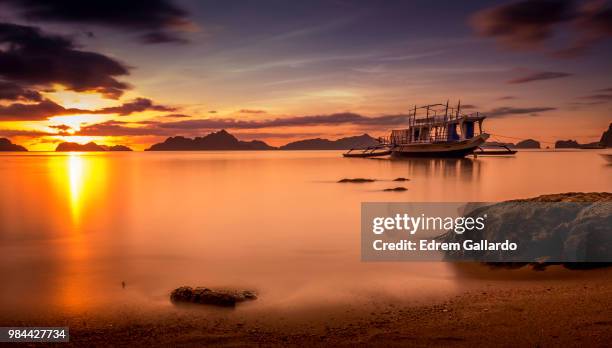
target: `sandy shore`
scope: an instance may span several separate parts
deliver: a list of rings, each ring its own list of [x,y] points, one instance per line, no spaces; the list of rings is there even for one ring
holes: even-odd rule
[[[492,272],[481,278],[468,269],[465,276],[469,279],[458,295],[423,304],[381,300],[366,304],[344,305],[334,308],[326,307],[295,311],[269,311],[253,314],[242,313],[240,307],[233,310],[222,309],[203,312],[200,308],[191,306],[162,311],[127,310],[108,314],[91,313],[84,315],[66,317],[52,314],[38,319],[23,320],[4,318],[5,325],[41,325],[62,323],[70,326],[71,346],[155,346],[159,345],[178,346],[220,345],[227,346],[248,346],[252,345],[291,346],[352,346],[356,344],[378,346],[419,346],[442,345],[465,346],[484,345],[507,346],[547,346],[568,345],[609,346],[612,339],[612,270],[572,271],[549,269],[543,272],[525,270]]]

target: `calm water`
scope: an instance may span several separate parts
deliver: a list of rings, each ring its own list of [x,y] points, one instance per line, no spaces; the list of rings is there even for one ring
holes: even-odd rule
[[[427,160],[343,159],[338,152],[224,152],[59,154],[53,153],[0,154],[0,312],[32,306],[70,313],[123,304],[142,306],[170,307],[168,292],[180,285],[251,288],[260,291],[261,299],[249,305],[253,308],[363,301],[382,294],[406,298],[451,291],[456,287],[458,277],[449,265],[442,263],[361,263],[359,252],[359,225],[360,201],[495,201],[568,191],[612,191],[612,169],[596,151],[520,152],[514,157],[485,158],[456,160]],[[337,184],[337,180],[346,177],[376,178],[381,181],[367,184]],[[395,177],[410,177],[410,182],[399,184],[408,188],[407,192],[381,192],[385,188],[399,186],[391,180]]]

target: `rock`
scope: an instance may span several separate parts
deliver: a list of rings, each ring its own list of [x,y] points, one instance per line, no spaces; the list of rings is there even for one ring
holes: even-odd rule
[[[394,188],[389,188],[382,190],[384,191],[388,191],[386,192],[392,191],[396,192],[407,191],[408,189],[404,187],[396,187]]]
[[[612,147],[612,123],[610,123],[608,130],[603,132],[603,133],[599,142],[600,143],[605,146],[608,147]]]
[[[507,201],[477,208],[471,211],[468,216],[487,216],[485,227],[482,231],[475,230],[460,235],[450,231],[437,238],[441,241],[461,243],[466,240],[486,240],[490,242],[501,242],[509,240],[518,244],[520,253],[505,252],[502,260],[500,251],[484,250],[470,253],[464,250],[446,251],[445,259],[457,261],[465,260],[486,261],[500,260],[505,262],[489,262],[493,267],[514,268],[530,264],[534,265],[534,269],[541,269],[551,264],[561,264],[568,268],[593,268],[612,264],[612,234],[609,226],[612,226],[612,193],[603,192],[581,193],[573,192],[540,196],[535,198]],[[523,203],[537,201],[537,205]],[[559,202],[576,203],[560,205]]]
[[[400,177],[397,178],[392,181],[402,182],[404,181],[408,181],[411,179]]]
[[[234,290],[214,290],[202,287],[193,288],[188,286],[184,286],[176,289],[171,293],[170,297],[172,302],[178,303],[182,302],[187,303],[205,304],[226,307],[234,307],[237,303],[257,299],[257,296],[255,292],[247,290],[242,290],[238,291]]]
[[[116,145],[108,147],[108,151],[132,151],[132,149],[126,146],[122,145]]]
[[[376,181],[375,179],[357,178],[352,178],[354,179],[349,178],[346,178],[339,180],[338,183],[368,183]]]
[[[24,151],[28,151],[25,147],[15,144],[12,143],[9,139],[5,138],[0,138],[0,151],[18,151],[22,152]]]
[[[555,148],[580,148],[580,145],[577,141],[573,140],[560,140],[555,142]]]
[[[515,147],[521,149],[539,149],[540,147],[540,142],[537,141],[533,139],[528,139],[521,141],[516,144]]]

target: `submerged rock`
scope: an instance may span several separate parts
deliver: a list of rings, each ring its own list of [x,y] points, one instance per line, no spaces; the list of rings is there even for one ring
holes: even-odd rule
[[[400,182],[409,181],[410,179],[402,177],[399,177],[395,179],[392,181]]]
[[[474,209],[467,216],[487,216],[485,228],[480,231],[474,230],[464,234],[458,234],[450,231],[439,237],[438,241],[462,243],[467,240],[486,240],[492,242],[501,242],[508,240],[518,243],[519,248],[517,253],[508,252],[502,253],[495,250],[483,250],[476,252],[461,250],[445,251],[446,260],[463,261],[484,261],[494,267],[512,267],[533,264],[535,269],[542,269],[547,265],[560,264],[568,268],[593,268],[612,264],[612,230],[612,193],[603,192],[581,193],[573,192],[540,196],[535,198],[507,201]]]
[[[173,290],[170,296],[172,302],[204,304],[227,307],[232,307],[236,305],[236,303],[257,299],[257,296],[255,292],[247,290],[214,290],[202,287],[193,288],[188,286],[184,286]]]
[[[338,183],[367,183],[376,181],[375,179],[359,178],[345,178],[340,180],[339,179]]]
[[[382,190],[384,191],[388,191],[386,192],[392,191],[396,192],[407,191],[408,189],[404,187],[396,187],[394,188],[389,188]]]

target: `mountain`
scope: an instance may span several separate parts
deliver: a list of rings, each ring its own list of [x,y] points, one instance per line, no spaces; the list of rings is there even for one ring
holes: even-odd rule
[[[81,152],[104,151],[132,151],[129,147],[121,145],[107,146],[97,144],[93,142],[90,142],[86,144],[81,144],[70,142],[64,142],[59,144],[56,148],[55,152]]]
[[[572,140],[560,140],[555,142],[555,148],[580,148],[580,144],[576,142],[578,141]]]
[[[612,147],[612,122],[609,126],[608,130],[603,132],[602,136],[600,140],[600,143],[606,147]]]
[[[15,144],[12,143],[9,139],[5,138],[0,138],[0,151],[28,151],[25,147]]]
[[[183,151],[206,150],[271,150],[275,148],[261,141],[256,140],[247,142],[239,140],[225,130],[211,133],[203,137],[187,138],[180,136],[166,138],[165,142],[152,145],[147,151]]]
[[[540,147],[540,143],[537,141],[533,139],[527,139],[521,141],[516,144],[516,148],[523,149],[539,149]]]
[[[280,147],[281,150],[345,150],[353,148],[370,146],[378,144],[378,141],[367,134],[362,134],[364,135],[342,138],[334,141],[320,138],[301,140],[300,141],[292,142]]]

